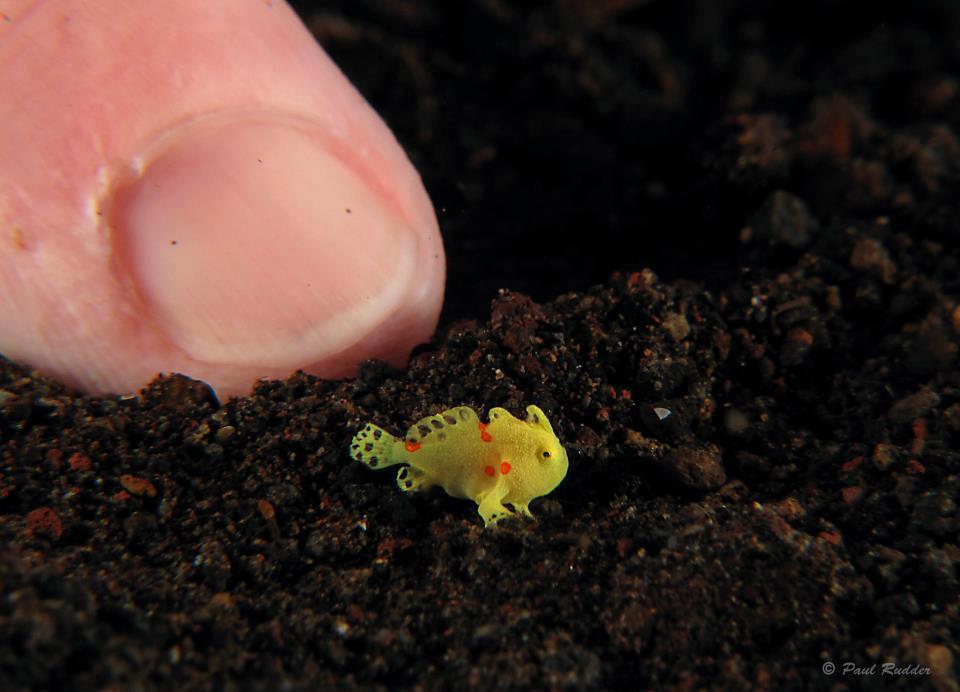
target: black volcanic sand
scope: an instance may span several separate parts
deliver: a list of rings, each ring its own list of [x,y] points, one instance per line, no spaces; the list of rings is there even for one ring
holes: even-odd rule
[[[434,195],[449,255],[450,276],[442,328],[402,372],[371,361],[354,380],[329,382],[300,374],[258,386],[252,396],[218,404],[205,385],[176,376],[158,379],[136,398],[87,398],[11,363],[0,364],[0,685],[1,689],[442,688],[911,688],[958,689],[960,345],[960,2],[711,2],[559,0],[522,12],[499,0],[415,2],[345,0],[302,11],[311,28],[394,128]],[[532,504],[536,521],[510,520],[485,531],[473,505],[437,492],[403,497],[391,472],[374,473],[346,457],[351,434],[371,419],[399,433],[417,418],[459,403],[521,412],[531,402],[545,408],[571,456],[571,471],[557,492]],[[827,662],[858,664],[864,675],[821,672]],[[911,668],[883,676],[883,662]]]

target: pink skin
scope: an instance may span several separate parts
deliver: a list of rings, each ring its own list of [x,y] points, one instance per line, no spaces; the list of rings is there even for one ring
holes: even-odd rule
[[[135,392],[159,372],[180,372],[209,382],[221,397],[247,393],[257,377],[281,378],[298,368],[326,377],[350,375],[362,359],[378,357],[398,365],[434,330],[443,296],[444,255],[433,209],[419,177],[388,129],[321,49],[288,6],[279,0],[165,0],[156,3],[121,0],[6,1],[0,12],[0,65],[6,65],[0,110],[0,352],[85,391],[103,393]]]

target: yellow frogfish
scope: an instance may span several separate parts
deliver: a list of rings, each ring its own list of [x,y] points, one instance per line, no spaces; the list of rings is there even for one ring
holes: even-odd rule
[[[437,485],[454,497],[474,500],[486,527],[514,513],[504,505],[511,505],[516,513],[530,517],[529,503],[535,498],[548,494],[560,484],[568,471],[568,456],[540,407],[529,405],[526,420],[519,420],[502,407],[490,408],[485,424],[469,406],[459,406],[425,418],[412,425],[403,438],[393,436],[377,425],[368,422],[354,437],[350,447],[350,456],[374,469],[403,464],[397,475],[398,486],[403,492],[412,493]]]

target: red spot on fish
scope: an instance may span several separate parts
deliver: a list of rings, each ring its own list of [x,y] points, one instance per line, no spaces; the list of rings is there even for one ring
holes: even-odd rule
[[[407,441],[405,444],[406,451],[411,452],[415,452],[421,448],[421,444],[417,442],[413,441]]]
[[[505,475],[509,473],[511,469],[511,464],[507,461],[503,461],[500,466],[501,474]]]
[[[484,469],[484,473],[488,476],[492,477],[495,475],[495,471],[493,467],[488,465]]]
[[[481,441],[488,442],[492,441],[492,436],[486,432],[487,424],[480,422],[479,421],[478,425],[480,432]]]

